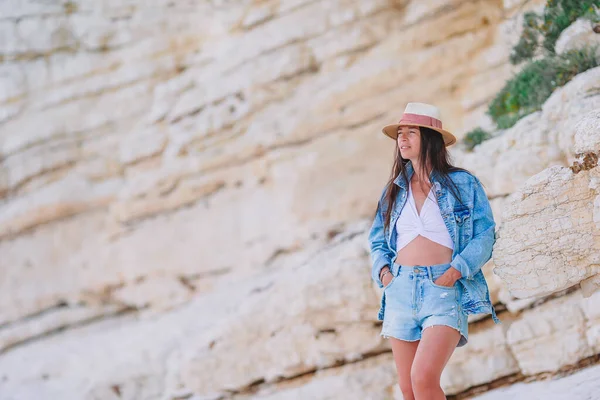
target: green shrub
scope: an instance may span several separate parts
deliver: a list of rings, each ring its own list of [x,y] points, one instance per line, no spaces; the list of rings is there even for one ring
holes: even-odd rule
[[[600,22],[600,0],[547,0],[544,10],[541,15],[532,12],[524,13],[523,30],[518,43],[513,47],[509,61],[514,64],[530,61],[523,69],[509,80],[488,106],[488,113],[499,129],[510,128],[521,118],[533,112],[540,110],[542,105],[556,88],[563,86],[577,74],[598,66],[600,61],[596,56],[596,48],[569,51],[559,56],[554,51],[556,42],[562,31],[580,17],[596,22]],[[479,127],[467,133],[463,141],[466,147],[471,150],[478,144],[492,136]],[[537,54],[544,57],[535,61],[531,61]]]
[[[544,10],[543,19],[543,23],[541,26],[541,31],[544,36],[543,47],[549,52],[554,53],[555,44],[562,31],[568,27],[573,22],[580,17],[586,15],[594,11],[594,7],[600,7],[600,0],[548,0]]]
[[[519,42],[514,46],[510,58],[510,62],[514,65],[518,64],[524,61],[532,59],[539,45],[539,22],[540,18],[535,12],[529,12],[524,14],[523,29]]]
[[[491,138],[491,134],[483,129],[479,127],[477,127],[466,134],[462,141],[467,149],[467,150],[471,151],[477,145],[490,138]]]
[[[555,54],[554,49],[556,42],[562,31],[578,18],[583,17],[595,21],[599,19],[600,0],[548,0],[541,16],[533,12],[529,12],[524,15],[523,30],[519,41],[512,51],[510,58],[511,64],[517,64],[532,59],[540,45],[549,54]]]
[[[600,8],[597,7],[599,6],[594,6],[594,8],[590,8],[582,17],[591,21],[594,23],[600,23]]]
[[[500,129],[505,129],[514,125],[517,120],[535,111],[540,110],[543,103],[552,93],[556,88],[564,85],[576,75],[599,65],[598,60],[595,55],[595,48],[571,50],[559,56],[555,55],[531,62],[510,80],[492,101],[488,108],[488,113]]]

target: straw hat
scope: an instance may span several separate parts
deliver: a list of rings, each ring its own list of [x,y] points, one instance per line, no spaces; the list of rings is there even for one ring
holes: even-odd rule
[[[453,145],[456,141],[456,137],[451,133],[443,129],[440,114],[440,110],[435,106],[423,103],[412,102],[407,104],[399,123],[385,126],[382,130],[384,134],[395,140],[397,139],[397,131],[399,126],[413,126],[426,127],[434,130],[440,133],[444,140],[445,146]]]

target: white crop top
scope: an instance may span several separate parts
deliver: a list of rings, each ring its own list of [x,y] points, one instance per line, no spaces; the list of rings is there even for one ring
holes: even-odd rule
[[[396,250],[398,251],[408,244],[419,235],[429,239],[453,250],[453,242],[445,225],[438,205],[435,196],[431,196],[433,186],[424,202],[419,216],[415,203],[411,187],[409,183],[408,198],[395,225],[397,233],[397,242]]]

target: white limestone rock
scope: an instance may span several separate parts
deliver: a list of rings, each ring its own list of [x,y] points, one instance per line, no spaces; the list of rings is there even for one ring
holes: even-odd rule
[[[561,400],[568,399],[579,400],[594,399],[597,395],[600,388],[598,377],[600,374],[600,366],[596,365],[581,370],[566,376],[532,382],[521,382],[495,389],[483,394],[473,397],[474,400],[503,400],[507,399],[524,400],[534,399],[555,400]]]
[[[599,289],[600,289],[600,274],[597,274],[592,276],[581,281],[580,284],[583,296],[585,297],[589,297]]]
[[[511,324],[507,332],[507,342],[518,363],[520,369],[523,374],[528,375],[557,370],[561,367],[575,363],[594,354],[594,350],[589,345],[586,336],[586,319],[581,307],[582,297],[580,292],[576,292],[570,295],[551,300],[533,309],[524,311],[520,318]]]
[[[63,329],[82,324],[89,323],[95,320],[103,318],[109,318],[119,312],[124,310],[125,306],[112,305],[95,307],[75,305],[71,306],[67,305],[60,305],[55,308],[46,310],[43,313],[15,323],[5,325],[0,328],[0,351],[4,352],[12,348],[25,343],[30,340],[36,340],[45,335],[55,333]]]
[[[600,108],[586,113],[575,126],[574,129],[575,133],[574,138],[574,153],[579,154],[590,152],[594,152],[596,153],[600,152]]]
[[[364,236],[360,235],[322,251],[308,262],[293,269],[277,270],[277,274],[250,293],[245,292],[236,317],[230,320],[225,334],[215,340],[215,345],[196,349],[183,367],[184,382],[197,393],[203,395],[244,387],[258,380],[273,382],[283,378],[290,378],[317,369],[322,369],[343,361],[347,362],[358,359],[363,355],[381,347],[383,340],[378,334],[380,327],[375,325],[378,302],[369,277],[369,269],[365,267],[368,258],[361,246]],[[231,291],[238,291],[237,284],[232,283],[229,287]]]
[[[595,33],[593,30],[595,24],[591,20],[584,18],[579,18],[568,27],[562,31],[555,44],[555,50],[556,54],[562,54],[570,50],[585,48],[589,48],[600,45],[600,34]]]
[[[577,147],[574,137],[579,136],[581,141],[591,140],[594,135],[594,114],[600,107],[600,96],[595,88],[600,80],[600,66],[577,75],[566,85],[554,91],[542,107],[542,111],[535,112],[521,119],[512,127],[475,147],[474,152],[466,153],[458,148],[451,147],[450,151],[458,165],[476,172],[486,188],[486,193],[491,197],[508,195],[514,192],[530,177],[553,165],[567,166],[574,160]],[[590,129],[587,134],[577,133],[582,129]],[[580,128],[576,128],[580,122]]]
[[[482,384],[519,372],[519,367],[508,345],[506,334],[506,327],[511,323],[511,317],[502,315],[503,324],[498,325],[489,320],[474,327],[469,326],[469,341],[467,345],[456,349],[443,372],[441,378],[442,387],[447,394],[455,394],[474,386]]]
[[[584,297],[581,301],[581,307],[587,321],[585,327],[588,344],[595,354],[600,354],[600,307],[597,306],[600,304],[600,292],[597,291],[590,296]]]
[[[494,271],[505,283],[513,296],[520,298],[545,295],[570,287],[591,276],[600,273],[600,231],[594,215],[596,198],[600,195],[597,188],[590,191],[590,182],[597,180],[600,176],[600,171],[597,167],[574,174],[570,169],[556,166],[547,169],[529,179],[518,191],[509,197],[503,216],[504,223],[499,230],[493,253],[493,257],[496,267]]]
[[[231,396],[235,400],[244,400],[248,399],[267,400],[323,399],[336,399],[340,398],[352,400],[377,399],[402,399],[398,384],[394,361],[391,353],[387,353],[333,369],[320,370],[308,377],[299,378],[300,382],[291,381],[286,384],[267,386],[249,395],[242,394]]]

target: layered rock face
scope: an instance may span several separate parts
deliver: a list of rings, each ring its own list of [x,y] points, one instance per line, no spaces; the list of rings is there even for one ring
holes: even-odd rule
[[[3,2],[0,7],[0,197],[0,399],[357,398],[400,397],[388,342],[380,338],[376,315],[380,294],[371,283],[366,234],[377,198],[389,172],[394,143],[380,132],[380,127],[399,118],[407,101],[433,102],[443,110],[445,127],[458,134],[485,121],[485,105],[511,74],[508,53],[517,36],[521,13],[544,2],[452,1],[360,1],[156,2]],[[598,212],[595,165],[590,161],[576,174],[567,168],[581,153],[597,153],[600,69],[589,70],[555,93],[539,111],[469,153],[451,149],[456,163],[474,171],[486,185],[500,229],[493,260],[485,268],[495,302],[505,304],[501,326],[473,316],[469,345],[456,351],[441,380],[449,395],[502,378],[550,372],[600,353],[596,258]],[[569,313],[569,323],[555,324],[557,313]]]

